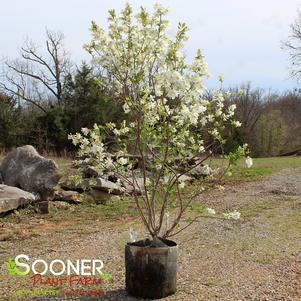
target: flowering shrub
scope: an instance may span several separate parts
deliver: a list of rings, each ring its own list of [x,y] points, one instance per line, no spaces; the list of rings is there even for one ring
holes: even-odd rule
[[[133,187],[136,204],[143,222],[152,236],[169,237],[179,232],[178,226],[182,215],[202,189],[189,196],[182,197],[185,184],[179,178],[205,161],[226,142],[222,134],[225,125],[240,126],[239,121],[233,120],[235,104],[226,105],[222,91],[215,91],[210,101],[203,96],[205,88],[202,80],[208,77],[207,65],[200,49],[191,63],[187,61],[184,54],[184,45],[188,38],[188,26],[184,23],[179,23],[175,36],[171,37],[168,33],[167,9],[156,4],[152,13],[143,8],[134,16],[131,5],[126,5],[121,14],[117,15],[114,10],[109,11],[108,30],[106,31],[92,21],[92,41],[84,46],[93,58],[93,62],[102,72],[103,76],[97,79],[100,85],[107,87],[122,106],[129,119],[118,125],[110,123],[103,127],[95,125],[93,129],[82,129],[81,133],[70,135],[74,145],[79,146],[79,154],[87,164],[94,166],[99,174],[104,177],[114,175]],[[142,163],[139,175],[133,168],[134,161],[125,156],[130,153],[137,155]],[[163,221],[171,207],[178,212],[173,215],[173,219],[164,230]],[[246,152],[242,146],[236,156],[233,152],[231,164]],[[138,194],[139,186],[137,180],[139,176],[143,177],[142,193]],[[207,212],[212,214],[216,212],[212,209]]]

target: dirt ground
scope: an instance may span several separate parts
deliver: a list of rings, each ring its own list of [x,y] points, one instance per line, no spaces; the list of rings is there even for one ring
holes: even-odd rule
[[[180,301],[274,301],[278,300],[289,301],[301,301],[301,168],[284,170],[260,181],[226,186],[224,190],[217,190],[204,194],[203,198],[207,205],[218,210],[239,210],[243,217],[237,221],[224,221],[217,219],[204,219],[194,224],[176,237],[179,247],[179,255],[178,292],[174,295],[161,300]],[[124,259],[123,254],[124,246],[129,238],[129,228],[134,226],[142,237],[143,233],[136,218],[121,213],[118,219],[111,220],[93,215],[89,218],[85,215],[72,216],[67,210],[65,219],[58,219],[34,215],[22,215],[0,220],[0,234],[5,236],[0,243],[0,300],[107,300],[118,301],[139,299],[128,296],[124,290]],[[104,270],[112,275],[112,279],[104,281],[104,296],[98,298],[76,297],[78,298],[57,297],[39,298],[14,296],[16,290],[31,288],[32,282],[29,277],[9,276],[4,263],[10,256],[14,257],[19,254],[28,254],[31,258],[56,259],[101,258],[104,262]],[[14,234],[12,239],[7,233]]]

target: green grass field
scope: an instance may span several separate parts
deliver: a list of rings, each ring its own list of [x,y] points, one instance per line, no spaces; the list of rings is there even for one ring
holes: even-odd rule
[[[255,158],[253,166],[249,169],[245,167],[244,162],[241,162],[239,166],[235,168],[231,177],[226,176],[226,179],[235,181],[250,180],[256,180],[262,177],[271,175],[283,169],[290,168],[296,168],[301,167],[301,157],[293,156],[288,157],[282,157],[260,158]]]

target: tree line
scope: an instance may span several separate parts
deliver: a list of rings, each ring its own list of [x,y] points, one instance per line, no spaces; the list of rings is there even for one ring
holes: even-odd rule
[[[96,79],[102,77],[102,71],[84,62],[79,67],[72,63],[67,51],[64,46],[64,34],[47,30],[43,50],[31,41],[26,41],[20,52],[20,57],[14,60],[4,59],[1,65],[2,70],[0,80],[0,150],[7,150],[13,147],[28,144],[34,145],[40,152],[53,152],[58,155],[72,151],[72,146],[67,138],[68,134],[78,132],[83,127],[92,127],[94,123],[102,125],[108,122],[116,122],[126,119],[118,99],[112,99],[112,93]],[[276,156],[296,150],[301,148],[301,91],[297,90],[288,91],[281,94],[267,92],[259,88],[252,88],[250,82],[241,86],[225,91],[228,100],[236,103],[236,118],[242,123],[241,127],[234,130],[227,129],[230,138],[226,146],[226,151],[230,151],[245,141],[249,144],[252,156]],[[210,92],[205,97],[210,98]]]

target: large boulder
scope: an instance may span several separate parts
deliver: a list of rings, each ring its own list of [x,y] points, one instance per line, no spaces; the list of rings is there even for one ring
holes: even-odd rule
[[[35,196],[32,194],[26,191],[24,191],[18,188],[4,185],[0,184],[0,215],[2,215],[6,213],[16,209],[22,206],[24,206],[35,201]]]
[[[57,184],[60,178],[57,165],[53,160],[50,160],[40,156],[33,146],[27,145],[28,146],[19,147],[10,152],[3,160],[0,169],[1,176],[4,184],[11,186],[17,187],[21,189],[38,195],[39,199],[45,201],[51,200],[54,195],[54,188]]]

